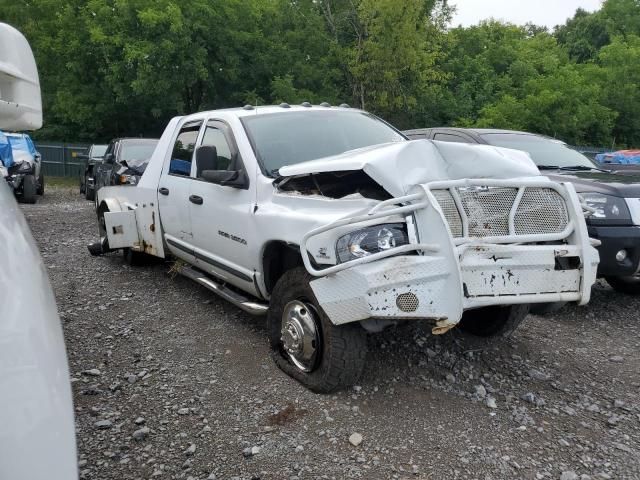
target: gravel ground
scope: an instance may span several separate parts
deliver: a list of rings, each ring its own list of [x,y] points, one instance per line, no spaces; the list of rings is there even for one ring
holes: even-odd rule
[[[331,396],[313,394],[283,374],[270,360],[263,319],[251,317],[184,278],[170,275],[170,264],[133,268],[124,265],[118,253],[93,259],[85,247],[97,235],[92,205],[71,190],[51,189],[37,205],[22,205],[50,274],[65,332],[74,394],[81,479],[295,479],[299,478],[434,479],[539,479],[640,478],[640,299],[615,293],[605,284],[596,285],[590,307],[568,307],[548,317],[531,316],[510,339],[486,346],[454,332],[442,337],[433,337],[427,324],[411,323],[370,338],[369,364],[358,386]]]

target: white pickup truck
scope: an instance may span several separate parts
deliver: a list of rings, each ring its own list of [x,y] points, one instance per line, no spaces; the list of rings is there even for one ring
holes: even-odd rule
[[[281,105],[272,107],[252,107],[204,112],[171,119],[137,187],[105,187],[98,192],[97,211],[101,240],[89,248],[94,255],[122,248],[128,261],[137,261],[141,255],[178,258],[181,272],[252,314],[266,314],[273,356],[279,367],[314,391],[327,392],[353,384],[365,365],[366,334],[403,320],[430,320],[437,335],[459,325],[470,333],[487,337],[512,331],[527,314],[530,304],[562,301],[588,303],[599,257],[589,240],[581,204],[571,184],[560,184],[543,177],[525,153],[493,147],[406,140],[398,131],[370,113],[345,107]]]

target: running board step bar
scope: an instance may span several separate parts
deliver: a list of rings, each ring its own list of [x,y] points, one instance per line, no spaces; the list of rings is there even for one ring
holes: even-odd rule
[[[228,301],[235,305],[242,310],[253,315],[266,315],[269,305],[252,301],[248,298],[234,291],[215,281],[204,273],[189,266],[184,266],[179,269],[179,273],[198,283]]]

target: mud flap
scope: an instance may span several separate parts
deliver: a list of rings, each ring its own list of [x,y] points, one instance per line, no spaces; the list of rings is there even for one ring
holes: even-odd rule
[[[109,247],[113,249],[137,247],[140,243],[137,226],[135,210],[128,210],[120,212],[105,212],[104,217]]]

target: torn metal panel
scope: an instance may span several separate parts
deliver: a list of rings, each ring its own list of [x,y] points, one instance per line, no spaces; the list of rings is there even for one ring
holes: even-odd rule
[[[366,198],[383,201],[393,197],[382,186],[361,170],[354,171],[326,172],[284,178],[275,182],[279,191],[302,195],[316,195],[335,199]]]

